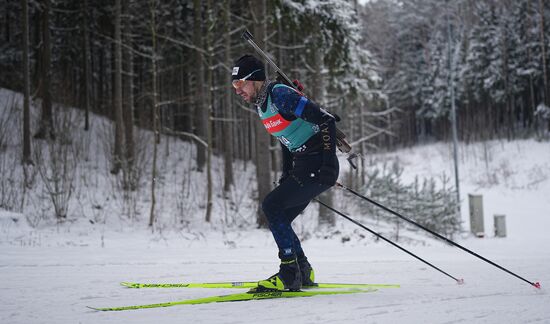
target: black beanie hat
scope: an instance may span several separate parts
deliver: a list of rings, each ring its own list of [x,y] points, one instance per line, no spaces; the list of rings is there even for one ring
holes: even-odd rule
[[[232,81],[240,79],[247,77],[247,80],[256,81],[263,81],[266,79],[265,72],[265,68],[264,63],[255,57],[251,55],[244,55],[236,61],[232,71]]]

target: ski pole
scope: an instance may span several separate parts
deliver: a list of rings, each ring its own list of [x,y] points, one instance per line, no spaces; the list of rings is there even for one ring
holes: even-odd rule
[[[528,283],[536,288],[540,289],[541,287],[540,282],[532,282],[514,273],[507,269],[484,257],[457,243],[429,229],[407,217],[406,217],[395,211],[381,204],[358,193],[352,189],[345,186],[337,182],[336,186],[340,187],[363,199],[392,214],[428,232],[438,238],[469,253],[494,266],[506,272],[511,275]]]
[[[334,212],[343,217],[349,221],[364,229],[385,241],[417,259],[456,281],[458,285],[459,284],[464,284],[464,279],[458,279],[444,271],[434,265],[411,252],[399,245],[370,229],[359,222],[353,219],[339,211],[333,208],[322,202],[315,197],[314,200],[328,209]]]

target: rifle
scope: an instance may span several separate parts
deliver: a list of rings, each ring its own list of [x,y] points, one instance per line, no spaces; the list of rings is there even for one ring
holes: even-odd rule
[[[275,71],[278,75],[281,81],[288,86],[293,88],[303,94],[300,87],[298,82],[294,83],[256,43],[254,42],[252,34],[247,30],[245,30],[242,35],[242,36],[255,50]],[[353,160],[360,156],[359,154],[351,152],[352,148],[345,138],[347,137],[341,130],[336,127],[337,148],[343,153],[347,155],[347,159],[351,166],[355,169],[357,169],[357,167]],[[331,114],[322,108],[320,108],[323,112],[334,117],[336,121],[340,121],[340,117]]]

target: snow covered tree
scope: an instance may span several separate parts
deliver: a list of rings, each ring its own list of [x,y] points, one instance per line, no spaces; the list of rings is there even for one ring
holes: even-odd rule
[[[461,230],[460,216],[458,212],[458,204],[455,189],[449,185],[449,179],[446,175],[442,176],[439,182],[432,178],[427,178],[420,180],[417,176],[412,184],[404,184],[401,179],[404,169],[398,160],[392,160],[389,165],[387,160],[382,163],[374,161],[368,166],[367,181],[362,190],[366,196],[415,221],[425,227],[447,237],[451,237]],[[398,218],[369,203],[362,202],[361,206],[377,221],[383,221],[395,225],[395,239],[398,240],[400,228],[404,226],[402,221]]]
[[[535,107],[547,98],[548,42],[549,27],[547,23],[550,12],[547,2],[522,0],[497,2],[488,0],[479,1],[465,0],[444,2],[429,0],[401,1],[373,1],[366,4],[366,16],[383,28],[376,28],[367,22],[365,28],[369,34],[365,47],[372,50],[376,60],[381,63],[382,82],[390,101],[406,113],[398,116],[401,125],[414,125],[411,132],[404,133],[405,126],[399,128],[400,142],[416,141],[428,138],[448,139],[448,116],[449,61],[446,54],[448,43],[452,46],[452,71],[456,87],[459,128],[459,136],[465,140],[494,137],[512,138],[520,134],[527,134],[534,131],[533,119]],[[451,23],[453,38],[449,43],[446,34],[446,26]]]

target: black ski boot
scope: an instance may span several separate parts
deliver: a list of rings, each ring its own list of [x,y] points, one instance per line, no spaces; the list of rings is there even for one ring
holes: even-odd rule
[[[280,268],[278,273],[265,280],[259,281],[258,284],[258,290],[261,291],[284,290],[293,291],[299,291],[302,286],[302,278],[299,266],[296,258],[288,260],[281,260]]]
[[[305,287],[312,287],[317,285],[315,282],[315,278],[314,271],[310,263],[308,262],[307,257],[303,256],[298,259],[298,264],[300,269],[301,275],[302,286]]]

